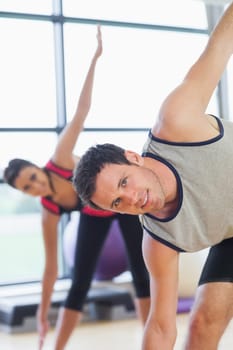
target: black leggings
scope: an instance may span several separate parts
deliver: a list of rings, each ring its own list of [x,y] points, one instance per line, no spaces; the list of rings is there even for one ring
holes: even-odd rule
[[[95,272],[97,261],[106,238],[109,232],[110,225],[114,218],[118,220],[125,243],[131,272],[136,295],[139,298],[150,297],[149,282],[149,276],[143,259],[141,246],[143,233],[141,225],[137,216],[124,214],[119,214],[109,217],[98,217],[80,213],[74,265],[72,277],[72,283],[66,300],[64,306],[70,309],[81,311]]]
[[[215,246],[211,247],[206,261],[199,281],[199,285],[211,282],[233,282],[233,238],[230,238],[223,241]]]

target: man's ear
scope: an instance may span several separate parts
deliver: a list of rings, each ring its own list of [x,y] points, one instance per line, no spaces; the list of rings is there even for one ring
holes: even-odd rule
[[[143,157],[142,157],[137,153],[132,151],[126,150],[125,151],[125,156],[129,162],[133,163],[140,166],[143,165],[143,159],[144,161]]]

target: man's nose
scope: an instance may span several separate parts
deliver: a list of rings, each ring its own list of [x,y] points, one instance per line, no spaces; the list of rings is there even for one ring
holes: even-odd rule
[[[136,191],[132,190],[128,190],[127,192],[126,190],[125,196],[126,200],[128,204],[128,205],[133,206],[135,206],[137,204],[138,200],[138,196]]]

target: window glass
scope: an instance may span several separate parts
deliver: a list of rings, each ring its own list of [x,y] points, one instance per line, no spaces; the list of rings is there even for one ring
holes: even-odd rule
[[[41,280],[44,264],[44,251],[42,235],[41,214],[41,206],[38,198],[34,198],[14,189],[6,184],[0,184],[0,219],[1,223],[0,240],[0,284],[6,284],[29,281]],[[62,261],[59,265],[59,275],[62,276]]]
[[[157,2],[153,0],[117,0],[113,1],[105,0],[65,0],[63,6],[64,14],[73,17],[79,17],[107,20],[127,22],[147,23],[161,25],[194,27],[199,28],[206,28],[207,24],[206,23],[205,8],[202,2],[191,0],[179,0],[173,1],[169,0],[165,0]]]
[[[86,127],[127,127],[149,128],[153,125],[162,102],[169,92],[180,83],[190,66],[198,57],[205,45],[208,37],[205,35],[186,33],[136,29],[103,26],[102,30],[103,42],[103,53],[97,64],[94,85],[91,110],[85,124]],[[67,102],[67,115],[68,121],[73,115],[83,82],[96,46],[96,26],[66,24],[65,29],[66,94]],[[192,42],[191,48],[184,51],[184,48],[190,47],[190,42]]]
[[[50,14],[52,11],[52,0],[39,0],[35,1],[29,0],[0,0],[0,7],[1,11],[14,12],[23,12],[37,14]]]
[[[40,279],[42,274],[43,252],[40,218],[40,205],[37,199],[27,196],[5,184],[0,184],[0,198],[1,196],[0,211],[1,228],[0,237],[0,255],[1,259],[0,270],[0,278],[1,284],[13,282]]]
[[[53,44],[53,28],[51,23],[39,21],[7,19],[2,18],[0,22],[0,31],[5,34],[1,36],[0,93],[1,98],[0,111],[0,127],[25,127],[56,126],[55,80],[55,74]]]
[[[16,132],[12,133],[8,132],[0,132],[1,145],[4,147],[0,147],[0,173],[5,167],[11,158],[23,158],[35,163],[40,166],[43,166],[49,159],[52,155],[54,151],[57,140],[57,135],[54,133],[48,133]]]

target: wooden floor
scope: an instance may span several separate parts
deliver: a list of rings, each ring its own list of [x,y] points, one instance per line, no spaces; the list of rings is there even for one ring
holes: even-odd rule
[[[120,350],[140,350],[142,331],[139,321],[134,319],[130,319],[121,321],[83,322],[74,332],[65,350]],[[37,334],[33,333],[23,334],[8,334],[1,332],[0,335],[0,348],[3,350],[37,350]],[[174,350],[181,350],[185,332],[186,330],[188,315],[186,314],[180,314],[178,317],[178,337]],[[218,350],[229,350],[233,349],[233,321],[232,321],[225,333]],[[43,350],[52,350],[54,330],[51,330],[47,337],[45,345]]]

